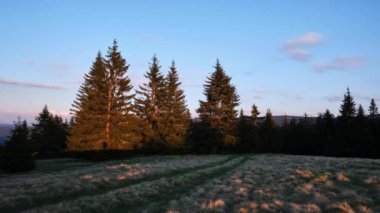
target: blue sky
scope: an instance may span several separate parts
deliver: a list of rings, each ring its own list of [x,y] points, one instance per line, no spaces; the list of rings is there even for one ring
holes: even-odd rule
[[[42,1],[0,0],[0,100],[0,123],[10,123],[19,117],[31,121],[46,103],[50,110],[66,117],[83,78],[99,50],[104,53],[116,37],[122,54],[130,65],[129,75],[135,86],[145,81],[143,76],[153,55],[157,54],[164,73],[168,71],[171,60],[175,60],[186,95],[187,103],[193,114],[203,96],[202,87],[207,75],[212,72],[217,57],[236,87],[241,99],[241,107],[247,113],[254,102],[263,113],[269,107],[275,115],[301,115],[305,113],[316,115],[328,108],[336,115],[347,86],[349,86],[357,104],[362,104],[366,110],[372,97],[380,104],[380,29],[378,25],[380,21],[380,1],[370,0],[309,1],[305,0],[273,1],[197,1],[78,1],[74,0]]]

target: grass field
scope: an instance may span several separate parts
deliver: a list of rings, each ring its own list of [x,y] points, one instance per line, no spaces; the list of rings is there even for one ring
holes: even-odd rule
[[[110,161],[98,163],[68,159],[42,160],[37,162],[37,169],[31,173],[12,175],[0,174],[0,212],[148,212],[380,212],[380,160],[278,155],[215,155],[203,156],[192,155],[188,156],[164,156],[138,157],[125,160]]]

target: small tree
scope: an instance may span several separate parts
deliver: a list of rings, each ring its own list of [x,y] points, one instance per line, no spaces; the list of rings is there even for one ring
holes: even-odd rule
[[[341,107],[339,111],[341,115],[340,117],[343,119],[349,119],[355,117],[356,114],[355,103],[352,96],[351,96],[349,88],[347,88],[347,92],[344,96],[344,98],[342,102]]]
[[[378,113],[378,108],[376,104],[374,99],[372,97],[370,104],[368,111],[369,111],[369,117],[374,118]]]
[[[30,140],[29,135],[29,131],[26,120],[22,121],[18,120],[18,121],[14,123],[14,127],[10,135],[7,139],[5,145],[1,158],[1,166],[3,170],[10,172],[23,172],[28,171],[34,169],[35,165],[35,160],[33,154],[33,149]]]
[[[273,117],[270,109],[268,109],[266,113],[265,118],[263,125],[268,128],[274,128],[276,127],[275,120],[274,122]]]
[[[360,104],[357,111],[356,119],[359,121],[363,121],[365,118],[365,113],[363,108],[361,104]]]
[[[36,122],[33,126],[31,132],[31,139],[36,149],[40,155],[53,155],[57,154],[61,152],[65,149],[66,143],[67,132],[61,117],[57,116],[53,116],[49,111],[47,106],[45,105],[43,109],[36,118]]]
[[[258,116],[260,113],[257,106],[254,104],[253,104],[251,112],[251,116],[253,124],[256,125],[257,120]]]

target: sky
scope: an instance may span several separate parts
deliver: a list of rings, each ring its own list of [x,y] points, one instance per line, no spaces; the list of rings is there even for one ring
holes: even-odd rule
[[[315,116],[327,109],[337,115],[344,94],[348,86],[356,103],[367,109],[372,97],[380,104],[380,7],[380,0],[322,0],[316,1],[300,0],[278,1],[225,0],[213,1],[196,0],[186,1],[144,0],[140,1],[54,0],[41,1],[0,0],[0,123],[11,123],[19,117],[32,122],[46,103],[51,112],[67,118],[70,114],[70,109],[85,75],[89,70],[99,50],[104,54],[115,38],[118,42],[120,50],[130,67],[127,74],[131,79],[135,88],[146,80],[143,76],[148,69],[151,58],[155,53],[160,62],[162,72],[166,75],[172,60],[175,60],[188,105],[194,118],[200,100],[204,100],[203,85],[218,59],[240,95],[240,107],[248,115],[252,104],[256,104],[263,115],[269,108],[274,115],[307,115]]]

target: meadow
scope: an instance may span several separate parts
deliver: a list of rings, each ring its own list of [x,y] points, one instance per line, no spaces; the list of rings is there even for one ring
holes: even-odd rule
[[[368,212],[380,212],[380,160],[352,158],[339,158],[304,156],[262,154],[258,155],[198,155],[134,157],[129,159],[101,162],[93,162],[69,159],[38,160],[36,169],[32,172],[21,174],[0,174],[0,212],[243,212]]]

